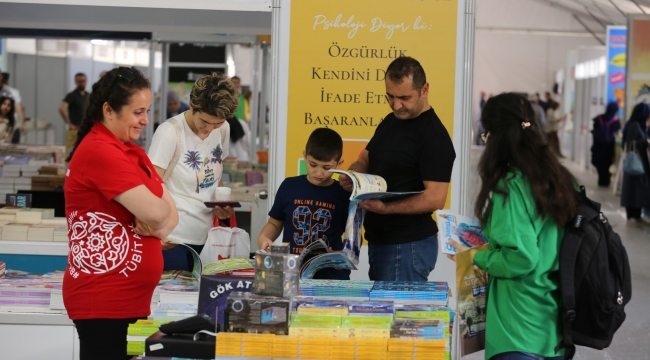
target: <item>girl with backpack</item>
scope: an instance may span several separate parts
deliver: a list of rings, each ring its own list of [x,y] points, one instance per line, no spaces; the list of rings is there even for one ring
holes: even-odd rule
[[[482,136],[487,142],[478,170],[482,183],[475,205],[475,211],[489,242],[489,250],[475,253],[473,263],[490,274],[487,304],[485,359],[496,360],[563,359],[563,349],[556,353],[555,348],[563,338],[559,324],[560,304],[559,251],[565,226],[576,214],[575,180],[568,170],[562,166],[545,139],[530,102],[518,94],[506,93],[490,99],[482,111],[482,121],[486,131]],[[454,242],[454,247],[460,252],[468,249]]]
[[[648,147],[647,124],[650,117],[650,106],[645,103],[640,103],[635,106],[629,119],[624,128],[622,146],[627,152],[635,152],[640,159],[643,166],[644,173],[637,175],[624,172],[623,177],[621,200],[621,206],[626,207],[627,219],[631,221],[641,221],[641,210],[645,207],[650,207],[650,169],[648,155],[647,151]]]
[[[593,119],[593,128],[592,133],[593,139],[591,151],[592,155],[591,163],[595,166],[598,172],[598,187],[609,187],[611,178],[610,168],[614,161],[615,149],[615,138],[621,129],[621,125],[617,116],[619,109],[617,102],[610,102],[607,106],[605,113],[598,116]]]

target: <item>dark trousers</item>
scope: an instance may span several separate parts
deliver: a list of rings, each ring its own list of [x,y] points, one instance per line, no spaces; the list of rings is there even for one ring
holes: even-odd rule
[[[181,245],[179,245],[167,250],[163,250],[164,271],[175,270],[181,270],[192,271],[194,261],[191,253],[186,247]],[[196,245],[186,244],[195,250],[199,255],[205,245]]]
[[[609,170],[609,166],[605,167],[599,167],[597,168],[598,174],[598,186],[605,187],[609,186],[611,181],[611,174]]]
[[[639,219],[641,218],[642,208],[636,208],[626,207],[627,220],[628,219]]]
[[[99,319],[73,320],[78,334],[80,345],[80,360],[105,360],[130,359],[134,356],[127,356],[127,333],[128,325],[136,322],[140,318],[129,318],[125,319]]]

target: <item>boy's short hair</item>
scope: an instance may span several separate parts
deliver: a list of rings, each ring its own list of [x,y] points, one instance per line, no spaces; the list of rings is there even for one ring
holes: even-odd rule
[[[312,132],[308,139],[305,152],[308,155],[319,161],[338,161],[341,159],[343,148],[343,144],[341,136],[334,130],[327,128],[318,128]]]

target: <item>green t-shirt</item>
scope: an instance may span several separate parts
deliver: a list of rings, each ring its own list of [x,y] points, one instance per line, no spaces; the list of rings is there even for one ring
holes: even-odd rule
[[[543,219],[537,212],[530,182],[518,171],[509,174],[506,181],[501,181],[499,185],[510,194],[504,204],[504,195],[493,193],[493,208],[484,230],[489,240],[489,250],[477,253],[474,258],[474,263],[490,275],[487,304],[486,333],[486,359],[501,353],[513,351],[527,352],[545,357],[561,356],[564,352],[556,354],[554,350],[562,338],[559,323],[560,290],[559,275],[559,260],[558,256],[564,229],[557,227],[552,217],[547,215]]]

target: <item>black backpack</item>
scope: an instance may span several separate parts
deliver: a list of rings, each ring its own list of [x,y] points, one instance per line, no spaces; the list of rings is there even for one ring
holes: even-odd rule
[[[630,268],[627,254],[618,234],[613,231],[607,219],[600,210],[600,204],[587,198],[584,186],[577,193],[577,216],[567,225],[560,250],[560,283],[562,303],[560,314],[560,325],[562,329],[563,340],[556,348],[556,352],[562,347],[566,348],[565,359],[570,360],[575,356],[575,344],[602,350],[610,345],[614,334],[626,318],[624,307],[630,300],[632,291]]]

